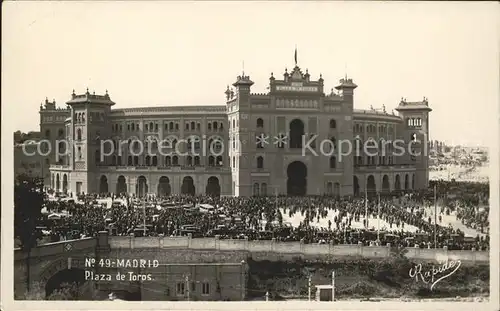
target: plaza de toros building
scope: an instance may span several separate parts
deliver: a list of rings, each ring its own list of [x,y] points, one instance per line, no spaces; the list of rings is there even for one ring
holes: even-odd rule
[[[109,94],[97,95],[88,92],[78,95],[73,92],[65,110],[56,108],[55,102],[47,102],[40,110],[40,132],[55,145],[50,155],[50,179],[45,182],[56,190],[77,193],[121,193],[126,192],[140,196],[151,193],[159,195],[172,194],[213,194],[243,196],[284,194],[293,195],[363,195],[364,191],[372,193],[425,188],[428,183],[428,157],[423,147],[428,145],[429,119],[430,109],[426,98],[420,102],[408,102],[403,98],[396,108],[397,114],[380,109],[360,110],[354,108],[354,94],[357,86],[352,79],[344,78],[327,93],[322,75],[316,80],[296,65],[290,72],[286,70],[281,80],[270,75],[268,94],[251,94],[252,80],[243,73],[225,92],[225,104],[214,106],[175,106],[117,109]],[[383,141],[400,140],[412,149],[421,151],[419,156],[407,153],[396,155],[394,146],[386,144],[385,151],[374,156],[374,150],[382,150],[380,142],[367,153],[365,146]],[[64,154],[67,147],[56,139],[64,139],[70,142],[66,155],[56,159],[55,148]],[[352,152],[344,151],[345,142],[352,142]],[[409,144],[414,139],[421,140],[422,144]],[[139,141],[143,144],[144,152],[140,152]]]

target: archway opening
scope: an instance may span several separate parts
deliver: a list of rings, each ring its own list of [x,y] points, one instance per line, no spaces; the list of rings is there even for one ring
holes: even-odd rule
[[[333,192],[334,190],[334,196],[339,197],[340,195],[340,184],[338,183],[334,183]]]
[[[183,178],[183,179],[181,187],[181,193],[194,196],[195,194],[195,187],[193,178],[189,176],[187,176]]]
[[[394,188],[396,191],[400,191],[401,189],[401,185],[400,176],[398,175],[396,175],[395,179],[395,183]]]
[[[382,192],[385,193],[389,193],[390,191],[389,177],[386,175],[383,176],[382,185]]]
[[[121,174],[118,178],[116,188],[116,194],[118,195],[125,194],[129,191],[127,191],[127,186],[125,177],[122,175]]]
[[[56,191],[59,192],[60,188],[60,179],[59,174],[56,174]]]
[[[158,195],[161,197],[165,196],[169,196],[171,193],[171,187],[169,178],[165,176],[161,176],[163,177],[160,177],[158,187]]]
[[[302,148],[302,141],[304,133],[304,123],[299,119],[295,119],[290,122],[290,143],[289,147],[297,149],[298,148]]]
[[[107,177],[103,175],[100,178],[99,189],[99,193],[103,194],[104,193],[108,193],[108,186]]]
[[[307,168],[305,164],[299,161],[295,161],[288,165],[287,172],[288,179],[287,182],[287,194],[291,196],[302,196],[306,195],[307,191]]]
[[[409,189],[409,176],[407,173],[405,176],[405,180],[404,189],[407,190]]]
[[[67,192],[68,188],[68,179],[67,174],[63,174],[63,192]]]
[[[143,197],[148,193],[148,189],[147,180],[145,176],[139,176],[137,180],[136,189],[136,193],[138,197]]]
[[[360,190],[359,181],[357,176],[353,176],[353,190],[354,196],[359,196],[360,192]]]
[[[69,300],[91,300],[93,297],[88,297],[90,293],[84,291],[82,286],[86,283],[85,276],[85,271],[81,269],[75,268],[70,269],[65,269],[60,271],[51,276],[45,285],[45,294],[46,298],[52,295],[63,296],[69,298]],[[64,299],[62,296],[60,300]]]
[[[213,176],[208,179],[206,189],[206,195],[208,195],[214,197],[219,197],[220,195],[220,190],[221,192],[219,180],[217,177]]]
[[[366,185],[367,189],[367,193],[372,195],[376,193],[376,186],[375,179],[373,175],[369,175],[367,179],[367,183]]]

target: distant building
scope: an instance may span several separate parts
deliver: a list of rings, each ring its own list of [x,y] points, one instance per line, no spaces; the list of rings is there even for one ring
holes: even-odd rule
[[[44,154],[43,147],[39,149],[39,142],[33,141],[27,141],[20,144],[15,144],[14,149],[14,176],[25,174],[32,177],[43,177],[46,182],[47,187],[49,185],[50,177],[50,164],[49,157],[40,154]],[[42,152],[38,151],[42,150]]]

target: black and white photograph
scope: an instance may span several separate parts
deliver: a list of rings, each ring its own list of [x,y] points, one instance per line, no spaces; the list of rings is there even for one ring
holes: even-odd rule
[[[475,310],[498,310],[498,203],[499,5],[494,2],[305,2],[45,1],[7,1],[2,12],[2,309],[47,308],[62,300],[64,308],[121,308],[133,302],[155,303],[154,308],[202,310],[225,308],[240,310],[373,309],[397,303],[401,311],[413,303],[427,304],[426,309],[439,310],[439,302]]]

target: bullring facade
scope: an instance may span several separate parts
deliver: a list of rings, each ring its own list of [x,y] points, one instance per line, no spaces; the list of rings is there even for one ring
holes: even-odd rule
[[[243,73],[225,92],[225,104],[214,106],[176,106],[116,109],[107,91],[105,95],[96,95],[89,92],[79,95],[73,93],[65,109],[56,108],[55,102],[47,102],[40,109],[40,130],[42,136],[52,142],[54,147],[50,155],[50,179],[45,182],[56,190],[77,193],[130,193],[139,196],[149,193],[160,195],[173,194],[213,194],[243,196],[284,194],[293,195],[359,195],[366,191],[372,193],[426,188],[428,183],[428,157],[422,147],[428,143],[430,109],[427,100],[409,103],[403,98],[396,108],[397,114],[380,109],[360,110],[354,108],[354,92],[357,86],[351,79],[345,78],[330,93],[325,93],[323,77],[313,80],[306,69],[305,73],[296,65],[291,72],[286,71],[280,81],[271,74],[268,94],[251,94],[252,80]],[[413,144],[411,149],[420,151],[420,155],[394,155],[394,148],[389,144],[378,155],[367,154],[363,145],[373,142],[400,140],[408,144],[417,138],[422,144]],[[325,153],[324,146],[337,148],[340,141],[352,141],[353,151],[341,156],[336,152]],[[58,138],[72,142],[66,155],[56,159],[55,148],[65,154],[65,145],[57,142]],[[136,141],[142,141],[145,152],[136,152]]]

